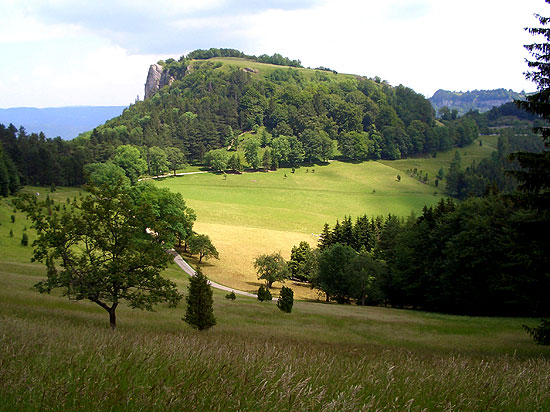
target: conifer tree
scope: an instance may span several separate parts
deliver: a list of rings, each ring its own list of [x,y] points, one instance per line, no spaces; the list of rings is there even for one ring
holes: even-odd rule
[[[208,283],[208,279],[199,268],[197,268],[196,275],[191,277],[189,286],[188,287],[188,294],[186,298],[187,307],[184,321],[194,328],[200,330],[208,329],[216,324],[216,321],[213,312],[213,304],[212,291]]]
[[[258,300],[261,301],[270,301],[272,300],[272,296],[269,290],[263,285],[261,285],[258,290],[257,295]]]
[[[291,313],[293,305],[293,290],[290,288],[283,286],[281,292],[280,296],[277,302],[277,305],[280,310],[287,313]]]

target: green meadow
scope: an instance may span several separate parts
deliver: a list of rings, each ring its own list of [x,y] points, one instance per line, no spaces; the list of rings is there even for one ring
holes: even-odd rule
[[[288,167],[268,172],[247,172],[240,174],[226,174],[205,173],[158,180],[158,185],[182,194],[188,206],[195,210],[197,215],[196,230],[209,235],[220,252],[220,260],[209,261],[205,266],[205,273],[215,281],[234,288],[251,292],[256,291],[260,285],[251,262],[259,255],[280,251],[288,260],[292,246],[306,240],[314,247],[325,222],[331,225],[347,216],[354,218],[365,214],[370,217],[392,213],[405,218],[413,213],[419,214],[424,206],[436,204],[443,195],[438,189],[409,176],[391,163],[374,162],[352,163],[333,161],[326,165],[296,168],[294,174]],[[318,299],[317,293],[305,285],[290,283],[299,299]],[[438,163],[445,164],[446,153]],[[275,294],[282,285],[275,284]],[[421,159],[427,163],[432,159]]]

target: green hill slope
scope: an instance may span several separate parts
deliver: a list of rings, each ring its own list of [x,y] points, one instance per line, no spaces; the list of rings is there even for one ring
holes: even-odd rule
[[[360,160],[393,159],[469,143],[477,137],[477,127],[472,119],[461,119],[444,125],[436,122],[430,102],[421,95],[402,85],[393,87],[379,80],[350,74],[338,74],[331,71],[289,67],[264,63],[240,57],[214,57],[207,59],[193,59],[183,56],[178,60],[170,59],[153,66],[147,81],[150,97],[129,107],[122,115],[97,128],[80,139],[85,145],[92,147],[96,161],[107,160],[119,144],[132,144],[140,146],[175,146],[183,150],[190,161],[200,161],[208,150],[229,146],[235,135],[264,126],[273,137],[295,136],[305,159],[324,160],[333,156],[327,145],[337,146],[343,157]]]

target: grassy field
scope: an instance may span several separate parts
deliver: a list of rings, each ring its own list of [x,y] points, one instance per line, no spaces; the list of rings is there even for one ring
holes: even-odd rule
[[[222,292],[214,291],[214,310],[218,324],[208,332],[194,331],[181,320],[184,308],[169,309],[161,305],[155,313],[132,310],[124,305],[118,311],[119,326],[116,332],[109,331],[107,314],[95,304],[84,302],[73,303],[56,293],[41,296],[31,288],[45,273],[41,266],[22,262],[0,263],[0,403],[5,411],[105,410],[188,411],[194,410],[231,411],[282,410],[287,411],[346,411],[369,410],[392,411],[544,411],[550,409],[550,349],[535,346],[521,328],[522,323],[535,324],[532,319],[460,317],[392,309],[296,302],[292,314],[281,313],[273,303],[261,303],[254,299],[239,297],[233,302],[224,299]],[[165,274],[175,280],[183,292],[187,281],[180,271],[170,267]]]
[[[393,309],[296,301],[291,315],[280,312],[274,304],[240,296],[233,302],[226,300],[222,291],[214,291],[214,311],[218,324],[208,332],[196,332],[183,322],[183,305],[175,309],[160,305],[155,313],[133,310],[122,304],[118,311],[118,330],[110,332],[106,311],[89,302],[70,302],[58,292],[42,296],[31,287],[45,276],[45,267],[30,261],[32,248],[19,244],[25,225],[31,241],[35,236],[27,220],[5,199],[0,200],[0,399],[1,411],[103,410],[184,411],[198,410],[229,411],[283,410],[288,411],[346,411],[369,410],[392,411],[544,411],[550,409],[550,348],[536,346],[522,329],[521,324],[537,325],[536,319],[464,317]],[[188,278],[173,264],[164,272],[185,294]],[[77,194],[76,190],[61,189],[48,195],[60,202]],[[277,237],[273,230],[242,227],[242,230],[262,230],[265,237]],[[216,232],[216,224],[198,223],[200,230]],[[29,188],[32,193],[45,189]]]
[[[195,210],[198,217],[195,230],[209,235],[220,252],[220,260],[205,266],[205,273],[214,280],[228,286],[249,291],[256,291],[259,286],[252,262],[257,255],[279,251],[288,259],[292,246],[304,240],[315,246],[325,221],[332,225],[347,214],[355,217],[365,214],[369,216],[386,215],[390,212],[402,216],[408,216],[413,211],[420,212],[423,206],[437,203],[442,195],[434,195],[434,188],[403,174],[400,182],[395,178],[400,171],[379,162],[367,162],[356,164],[335,161],[325,166],[303,167],[292,173],[290,169],[280,169],[276,171],[221,175],[210,173],[171,178],[158,181],[158,185],[181,193],[189,206]],[[293,283],[297,297],[303,299],[317,299],[317,292]]]
[[[390,161],[386,160],[382,160],[379,162],[405,173],[415,168],[419,171],[427,172],[429,178],[427,183],[435,188],[435,178],[441,166],[447,174],[450,163],[453,159],[456,151],[460,152],[462,167],[470,166],[473,162],[478,163],[484,158],[489,157],[491,153],[497,150],[497,146],[498,136],[494,135],[484,136],[479,137],[473,144],[463,148],[454,148],[439,152],[437,152],[437,157],[432,157],[426,154],[424,157],[403,159]],[[439,190],[444,190],[444,181],[439,184]],[[478,145],[481,140],[482,146]]]

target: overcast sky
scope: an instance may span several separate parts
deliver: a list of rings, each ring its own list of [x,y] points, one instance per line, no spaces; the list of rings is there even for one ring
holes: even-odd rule
[[[371,77],[378,76],[394,85],[404,84],[429,98],[438,88],[461,91],[500,88],[532,91],[536,87],[524,79],[526,53],[522,45],[534,41],[523,29],[537,24],[534,14],[550,15],[550,7],[542,0],[362,0],[267,0],[263,1],[247,0],[0,0],[0,108],[28,106],[41,107],[80,105],[127,105],[143,94],[143,88],[149,65],[163,58],[176,58],[198,48],[227,47],[241,50],[248,54],[280,53],[292,59],[300,59],[305,67],[325,66],[338,71]]]

